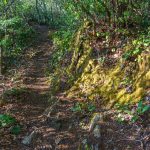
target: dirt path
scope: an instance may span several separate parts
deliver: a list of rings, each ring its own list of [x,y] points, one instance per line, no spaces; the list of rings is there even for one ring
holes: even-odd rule
[[[147,125],[141,124],[137,124],[133,125],[129,124],[120,124],[115,120],[113,120],[113,112],[106,117],[106,121],[97,124],[100,126],[101,134],[100,138],[95,139],[92,132],[88,132],[89,125],[91,118],[91,113],[86,112],[74,113],[71,110],[75,102],[80,101],[73,99],[71,100],[62,95],[60,95],[54,98],[50,98],[49,94],[49,90],[48,77],[46,76],[46,72],[48,68],[48,61],[50,57],[52,50],[52,44],[48,37],[48,28],[45,26],[39,26],[35,26],[35,27],[39,33],[39,37],[37,41],[36,46],[29,48],[26,52],[22,61],[23,62],[18,71],[17,77],[13,77],[13,80],[8,82],[7,87],[13,88],[13,92],[7,93],[7,99],[8,103],[0,107],[0,114],[9,114],[15,117],[21,126],[21,133],[18,135],[14,135],[10,134],[10,128],[6,128],[0,129],[0,150],[78,150],[76,149],[82,150],[87,149],[93,147],[93,150],[149,150],[150,145],[149,134],[150,133],[149,122],[145,123]],[[29,136],[33,131],[37,132],[32,141],[28,146],[22,143],[25,136]],[[101,108],[97,108],[95,112],[99,112]],[[97,142],[100,145],[97,148]],[[90,147],[87,147],[87,142]],[[96,130],[96,135],[98,132]]]
[[[79,118],[73,118],[72,113],[70,109],[73,105],[73,102],[63,98],[58,101],[51,112],[51,116],[45,119],[42,114],[47,108],[51,107],[50,104],[55,103],[58,99],[51,100],[49,97],[49,85],[47,81],[49,77],[46,77],[46,71],[48,68],[48,61],[52,51],[52,44],[48,37],[48,28],[45,26],[38,26],[38,25],[34,27],[39,32],[39,36],[38,40],[36,44],[33,48],[29,48],[25,54],[24,60],[22,60],[23,64],[20,67],[18,72],[19,74],[18,80],[16,85],[14,84],[11,88],[16,87],[17,91],[13,93],[7,95],[7,99],[9,103],[4,105],[0,110],[0,114],[5,113],[9,114],[15,117],[19,123],[22,127],[22,132],[17,136],[12,135],[9,133],[9,129],[0,132],[0,136],[4,136],[0,140],[0,150],[32,150],[36,149],[43,150],[48,150],[61,149],[59,150],[68,149],[72,149],[76,150],[78,146],[79,142],[80,136],[77,132],[81,132],[77,125],[79,122]],[[38,134],[35,138],[30,145],[26,145],[22,144],[22,140],[23,140],[25,136],[30,135],[34,130],[38,130]]]

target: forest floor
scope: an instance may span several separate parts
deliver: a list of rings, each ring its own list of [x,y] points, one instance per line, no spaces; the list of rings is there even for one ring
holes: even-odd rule
[[[35,28],[39,33],[39,37],[37,42],[36,40],[36,46],[29,48],[26,52],[22,61],[22,64],[17,71],[15,76],[10,78],[4,78],[3,83],[8,91],[11,91],[12,89],[16,89],[16,92],[10,94],[6,94],[7,99],[8,103],[1,106],[0,114],[9,114],[15,117],[19,123],[22,127],[22,132],[17,136],[10,134],[10,132],[7,128],[0,130],[0,136],[4,138],[0,138],[0,150],[13,150],[48,149],[76,149],[78,144],[75,143],[78,142],[76,135],[80,136],[74,127],[74,131],[68,130],[68,128],[72,128],[73,124],[71,124],[72,118],[70,119],[71,115],[72,116],[70,108],[72,107],[74,102],[71,102],[66,100],[62,100],[57,101],[57,98],[53,100],[54,99],[49,98],[49,88],[48,77],[46,77],[46,73],[48,68],[48,61],[50,57],[52,50],[52,43],[48,37],[48,27],[36,25]],[[33,138],[32,144],[25,146],[27,145],[21,144],[24,137],[31,134],[35,129],[37,133],[38,132],[37,136]],[[45,118],[53,106],[56,106],[52,112],[51,117]]]
[[[46,74],[48,67],[48,61],[52,52],[53,48],[52,42],[48,39],[48,31],[49,29],[45,26],[41,26],[37,25],[36,28],[39,33],[39,37],[36,46],[31,47],[26,51],[25,56],[22,61],[22,64],[17,71],[17,75],[9,80],[4,78],[3,84],[9,89],[17,88],[19,90],[14,93],[7,93],[7,103],[0,106],[0,114],[9,114],[15,117],[22,128],[20,134],[16,135],[10,134],[9,127],[0,129],[0,150],[67,150],[88,149],[88,145],[96,150],[150,150],[150,127],[143,124],[120,124],[113,119],[113,111],[106,117],[108,121],[101,123],[101,127],[100,129],[101,133],[100,137],[96,138],[93,135],[88,129],[92,114],[90,113],[73,113],[71,109],[77,101],[82,101],[69,99],[60,94],[56,97],[50,97],[49,92],[50,88]],[[31,135],[34,131],[34,136],[31,143],[28,145],[23,144],[23,139],[27,136]],[[101,108],[97,108],[98,111]],[[99,144],[97,148],[97,143]]]

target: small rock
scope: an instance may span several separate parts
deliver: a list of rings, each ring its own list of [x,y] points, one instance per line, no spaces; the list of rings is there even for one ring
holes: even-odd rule
[[[146,101],[150,102],[150,95],[147,95],[145,98]]]
[[[62,138],[58,138],[56,139],[55,140],[55,144],[58,145],[60,143],[61,139]]]
[[[87,139],[84,139],[82,142],[82,144],[86,145],[87,143]]]
[[[95,125],[99,120],[100,122],[101,116],[99,113],[96,113],[91,121],[89,129],[89,131],[92,131]]]
[[[94,150],[99,150],[99,144],[97,144],[94,146]]]
[[[79,74],[82,73],[83,70],[81,66],[78,71]]]
[[[125,67],[125,63],[123,63],[120,65],[120,69],[123,70]]]
[[[93,134],[95,138],[100,138],[101,136],[100,130],[100,126],[98,125],[97,124],[93,131]]]
[[[30,145],[33,140],[35,137],[37,133],[35,132],[37,131],[33,131],[29,136],[24,137],[23,141],[22,139],[22,144],[26,145]]]
[[[1,75],[1,72],[0,75],[0,80],[3,80],[4,78],[5,77]]]
[[[126,92],[128,93],[132,93],[133,91],[132,85],[126,87]]]

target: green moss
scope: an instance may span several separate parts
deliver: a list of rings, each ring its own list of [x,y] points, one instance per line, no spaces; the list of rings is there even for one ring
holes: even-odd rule
[[[77,94],[80,90],[80,95],[82,95],[81,93],[88,95],[89,100],[93,100],[93,102],[95,98],[95,94],[102,96],[100,97],[103,97],[103,104],[106,105],[113,105],[118,102],[123,104],[128,102],[130,101],[134,103],[139,101],[145,94],[147,88],[149,87],[150,83],[150,72],[148,68],[149,68],[147,61],[149,61],[149,56],[145,56],[143,53],[138,57],[144,58],[144,61],[140,62],[136,62],[130,63],[130,65],[126,67],[124,72],[120,69],[120,65],[119,63],[115,66],[117,67],[112,68],[109,70],[107,70],[101,66],[97,65],[95,67],[94,60],[90,59],[89,60],[81,76],[74,85],[68,92],[69,95],[75,95],[78,90]],[[133,90],[132,93],[127,93],[126,90],[125,86],[120,89],[119,87],[120,85],[123,81],[123,76],[124,78],[126,70],[131,70],[132,74],[128,76],[130,77],[128,78],[132,81],[126,84],[128,85],[132,83]],[[132,67],[136,65],[136,66],[140,65],[139,69],[138,67],[135,69],[138,69],[132,72]],[[82,88],[78,88],[81,86],[82,84]]]

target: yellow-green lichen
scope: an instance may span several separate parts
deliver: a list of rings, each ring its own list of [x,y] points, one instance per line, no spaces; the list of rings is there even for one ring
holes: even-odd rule
[[[139,57],[141,57],[142,62],[140,61],[135,62],[131,62],[130,65],[125,68],[123,72],[120,68],[120,64],[118,63],[115,67],[108,70],[105,69],[99,65],[94,66],[94,60],[90,59],[89,59],[88,63],[83,72],[81,76],[74,85],[68,92],[69,96],[73,95],[77,92],[74,91],[78,91],[77,94],[80,90],[83,94],[87,95],[90,100],[94,100],[95,96],[94,97],[95,93],[96,93],[103,97],[105,102],[102,102],[106,105],[108,105],[113,104],[118,102],[124,104],[122,103],[126,103],[130,101],[134,103],[139,101],[145,94],[146,93],[146,89],[149,88],[150,84],[150,80],[149,61],[150,56],[146,55],[142,53]],[[123,78],[125,77],[125,72],[128,70],[132,72],[132,74],[128,76],[132,81],[128,83],[128,84],[132,83],[133,91],[128,93],[125,86],[121,87],[120,89],[119,85],[123,82]],[[135,71],[132,71],[132,66],[133,66],[135,65],[139,66],[139,68],[137,67]],[[78,86],[82,85],[82,88],[79,88],[75,85],[79,85]]]

